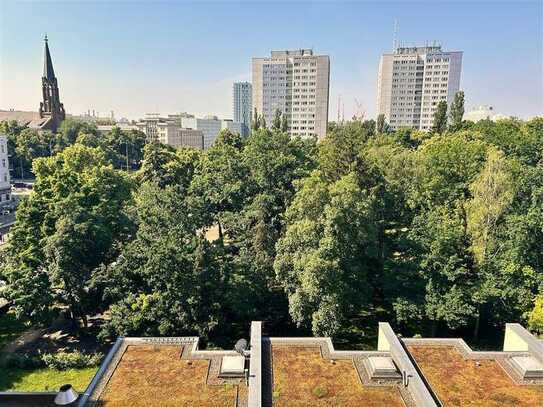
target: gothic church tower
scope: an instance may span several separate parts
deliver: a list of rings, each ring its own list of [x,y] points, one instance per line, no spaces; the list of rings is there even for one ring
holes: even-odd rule
[[[44,39],[45,44],[44,51],[44,67],[42,81],[43,102],[40,103],[39,114],[41,118],[49,118],[42,128],[56,132],[60,124],[65,118],[65,111],[63,105],[60,101],[57,79],[54,72],[52,61],[48,45],[47,34]]]

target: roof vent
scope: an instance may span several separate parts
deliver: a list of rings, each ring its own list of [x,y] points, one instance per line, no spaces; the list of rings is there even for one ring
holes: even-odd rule
[[[72,404],[74,402],[78,399],[79,395],[72,386],[71,384],[66,384],[60,387],[59,391],[54,400],[55,405],[63,406]]]

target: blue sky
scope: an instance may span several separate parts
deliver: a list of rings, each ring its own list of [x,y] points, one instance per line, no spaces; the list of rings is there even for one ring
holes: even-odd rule
[[[399,39],[406,44],[421,44],[438,39],[446,50],[464,50],[461,88],[465,91],[467,107],[490,103],[500,113],[525,117],[543,114],[543,1],[413,1],[259,2],[111,1],[20,1],[0,0],[0,109],[37,110],[41,96],[41,78],[43,51],[43,34],[47,32],[62,99],[68,112],[77,115],[91,108],[102,113],[114,110],[117,116],[136,118],[147,112],[173,113],[182,111],[231,117],[232,103],[231,88],[233,80],[251,80],[251,56],[268,56],[271,49],[313,48],[315,52],[331,55],[331,75],[330,118],[336,118],[338,95],[342,95],[346,118],[356,111],[355,98],[359,99],[369,118],[375,115],[377,75],[380,54],[391,51],[394,19],[399,21]]]

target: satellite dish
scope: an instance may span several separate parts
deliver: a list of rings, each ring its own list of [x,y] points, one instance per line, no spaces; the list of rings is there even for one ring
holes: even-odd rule
[[[244,355],[245,350],[247,349],[248,345],[247,341],[244,339],[239,339],[236,343],[234,348],[236,352],[241,353],[239,354]]]

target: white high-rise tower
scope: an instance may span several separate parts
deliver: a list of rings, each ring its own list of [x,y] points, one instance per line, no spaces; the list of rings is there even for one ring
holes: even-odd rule
[[[383,114],[393,130],[402,127],[411,127],[423,130],[431,129],[434,113],[438,103],[443,100],[450,105],[454,99],[454,95],[459,92],[462,60],[462,52],[446,52],[438,45],[420,47],[397,47],[392,54],[385,54],[381,57],[378,81],[378,114]]]
[[[323,138],[326,134],[328,119],[330,60],[328,55],[314,55],[313,51],[308,49],[289,51],[271,51],[271,57],[263,58],[253,58],[252,63],[253,107],[257,109],[259,116],[263,114],[268,126],[272,123],[276,110],[280,110],[287,118],[289,135],[307,137],[315,135],[319,138]]]

